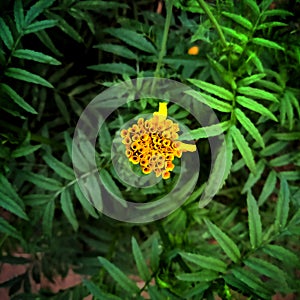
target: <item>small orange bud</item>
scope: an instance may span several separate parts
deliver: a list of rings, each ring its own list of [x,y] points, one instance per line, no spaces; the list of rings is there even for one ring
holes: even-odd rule
[[[199,51],[199,47],[198,46],[194,46],[190,48],[189,47],[188,54],[191,55],[198,55]]]

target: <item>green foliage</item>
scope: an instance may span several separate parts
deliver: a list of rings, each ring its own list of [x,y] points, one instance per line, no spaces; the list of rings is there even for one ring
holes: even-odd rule
[[[298,295],[300,283],[296,274],[299,270],[300,194],[300,166],[299,143],[300,138],[299,71],[300,55],[298,6],[295,2],[277,1],[275,10],[271,0],[256,1],[250,0],[236,1],[166,0],[162,11],[151,1],[14,0],[1,2],[0,29],[0,159],[0,227],[1,263],[22,264],[26,270],[23,274],[1,283],[0,287],[9,287],[12,299],[82,299],[91,293],[95,299],[212,299],[217,295],[223,299],[270,299],[277,293]],[[164,219],[147,224],[124,224],[108,218],[97,211],[105,200],[95,177],[88,181],[100,201],[92,206],[93,195],[84,195],[72,169],[72,138],[77,121],[87,104],[106,88],[124,80],[149,76],[173,79],[192,87],[183,97],[191,97],[202,105],[216,113],[219,123],[203,126],[196,121],[191,113],[174,103],[168,103],[168,115],[189,129],[180,138],[195,141],[201,162],[199,177],[193,192],[178,209]],[[111,151],[119,137],[119,130],[139,114],[151,114],[157,110],[158,99],[142,98],[137,101],[129,102],[114,111],[99,131],[95,155],[101,186],[125,208],[128,202],[152,202],[171,192],[182,168],[177,161],[171,180],[162,181],[152,187],[137,189],[121,180],[112,163],[114,158],[123,166],[120,147]],[[55,279],[57,275],[66,276],[70,267],[74,272],[88,277],[80,285],[55,293],[40,290],[33,296],[31,284],[45,277]],[[83,143],[78,150],[82,155],[82,168],[87,171],[91,162],[85,157],[94,147],[89,143]],[[212,159],[207,138],[219,142],[221,133],[225,137],[216,156]],[[21,259],[16,253],[18,249],[30,254],[30,260]],[[188,181],[177,194],[180,198],[192,183]],[[103,110],[115,106],[113,98],[103,104]],[[220,162],[225,162],[224,176],[218,178]],[[188,54],[192,46],[198,47],[198,53]],[[136,96],[125,91],[120,96]],[[217,162],[210,171],[211,159]],[[142,184],[146,177],[141,177],[137,180]]]

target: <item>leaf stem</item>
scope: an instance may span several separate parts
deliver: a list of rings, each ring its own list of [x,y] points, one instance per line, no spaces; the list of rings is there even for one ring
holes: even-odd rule
[[[221,42],[225,48],[226,46],[227,48],[227,43],[225,37],[221,28],[218,22],[211,11],[209,7],[204,0],[198,0],[199,3],[202,8],[205,12],[212,23],[216,29],[220,38]]]
[[[166,0],[166,18],[163,35],[161,47],[158,58],[158,63],[157,61],[156,69],[154,75],[154,77],[159,77],[159,73],[161,68],[163,59],[166,53],[167,43],[170,25],[171,24],[172,12],[173,4],[173,0]]]

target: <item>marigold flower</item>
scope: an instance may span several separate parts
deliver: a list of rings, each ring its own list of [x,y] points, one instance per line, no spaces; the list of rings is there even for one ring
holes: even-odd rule
[[[198,55],[199,51],[199,47],[197,46],[192,46],[192,47],[188,49],[188,54],[191,55]]]
[[[184,143],[176,140],[180,129],[178,124],[167,118],[167,103],[159,103],[159,112],[154,112],[152,118],[148,120],[144,120],[143,118],[138,119],[137,124],[132,125],[132,127],[122,130],[120,134],[123,140],[122,141],[126,148],[125,153],[131,163],[136,164],[140,164],[142,172],[145,174],[155,173],[156,177],[162,176],[163,180],[170,178],[170,172],[174,169],[175,165],[172,163],[175,157],[181,158],[183,152],[192,152],[196,151],[196,146],[194,145]]]

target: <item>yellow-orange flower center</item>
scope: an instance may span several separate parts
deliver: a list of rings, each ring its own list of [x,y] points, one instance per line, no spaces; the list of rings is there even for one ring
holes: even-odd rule
[[[154,112],[153,118],[146,120],[142,118],[138,119],[137,123],[127,129],[123,129],[120,134],[123,140],[122,141],[126,148],[125,153],[131,163],[136,164],[140,164],[143,173],[146,174],[155,173],[157,177],[162,176],[163,179],[168,179],[170,176],[170,172],[174,169],[175,165],[172,163],[175,157],[181,158],[183,152],[189,151],[192,152],[196,151],[196,145],[186,144],[175,140],[179,137],[178,132],[180,129],[178,124],[167,118],[167,103],[159,103],[159,112]]]

